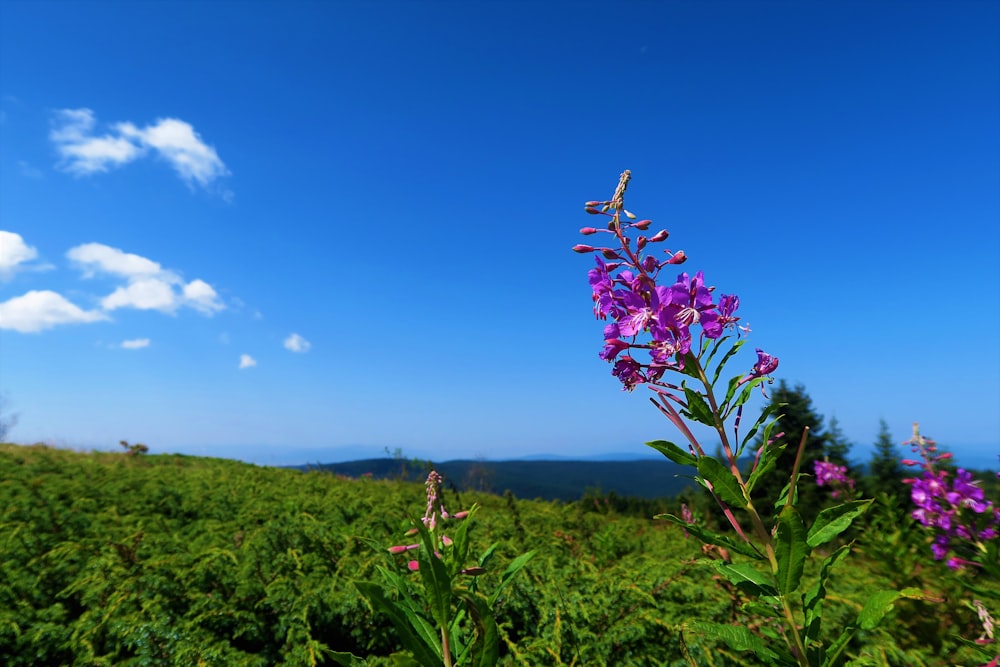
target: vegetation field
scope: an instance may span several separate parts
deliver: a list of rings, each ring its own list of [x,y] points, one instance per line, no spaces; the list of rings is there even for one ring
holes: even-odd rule
[[[412,482],[344,478],[326,472],[259,467],[228,460],[171,455],[81,453],[40,446],[0,445],[0,664],[10,667],[128,665],[179,665],[298,666],[335,664],[329,651],[350,651],[376,665],[391,665],[400,646],[389,621],[374,612],[353,583],[378,580],[376,565],[407,571],[403,561],[386,550],[424,509],[424,487]],[[696,620],[748,625],[739,591],[717,576],[713,562],[729,554],[705,550],[679,528],[596,496],[581,502],[544,502],[468,492],[447,497],[452,508],[482,505],[471,531],[474,553],[497,543],[495,563],[481,578],[487,588],[510,561],[530,549],[538,553],[496,603],[502,665],[747,665],[754,659],[699,634]],[[873,590],[916,586],[925,592],[925,600],[900,600],[880,628],[859,634],[849,653],[852,665],[977,665],[957,637],[976,638],[984,631],[960,578],[928,557],[927,540],[899,504],[884,496],[852,535],[859,551],[833,571],[827,603],[827,624],[855,617]],[[706,522],[715,521],[700,495],[685,499]]]

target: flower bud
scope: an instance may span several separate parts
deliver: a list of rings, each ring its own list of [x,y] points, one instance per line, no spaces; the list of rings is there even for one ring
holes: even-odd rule
[[[595,228],[591,227],[584,227],[580,229],[580,233],[583,235],[591,235],[599,231]]]
[[[636,215],[627,210],[623,209],[623,212],[627,218],[632,220],[636,219]]]
[[[666,263],[670,265],[675,265],[683,263],[687,260],[687,257],[683,250],[679,250],[671,256],[669,260]]]
[[[586,208],[587,207],[596,207],[602,205],[604,202],[593,200],[585,203]]]
[[[621,259],[621,256],[617,254],[613,249],[605,248],[600,250],[605,259]]]
[[[659,230],[654,236],[650,238],[650,242],[656,243],[657,242],[661,242],[666,239],[669,235],[668,230]]]
[[[632,226],[638,229],[642,230],[646,230],[650,226],[652,221],[649,219],[645,219],[638,222],[632,224]]]
[[[461,574],[472,576],[476,576],[481,575],[486,573],[485,568],[479,567],[470,567],[460,571],[460,575]]]
[[[637,250],[642,250],[646,246],[647,242],[647,238],[640,235],[637,239]]]
[[[464,519],[468,517],[470,512],[466,511],[460,511],[453,515],[453,518],[458,519]]]
[[[405,536],[411,536],[415,535],[419,533],[419,529],[417,528],[411,528],[404,533]]]
[[[602,211],[590,206],[586,206],[588,207],[585,207],[585,212],[589,214],[600,214]]]
[[[580,254],[592,252],[596,249],[589,245],[582,244],[578,244],[572,247],[573,252],[582,253]]]
[[[405,545],[393,546],[388,548],[389,553],[394,554],[398,554],[403,553],[410,550],[418,549],[420,545],[418,544],[414,544],[410,545]]]
[[[412,560],[407,563],[408,570],[412,571],[416,571],[419,569],[419,565],[418,561],[414,560]]]
[[[442,543],[446,546],[450,546],[453,544],[453,540],[446,535],[442,535]]]

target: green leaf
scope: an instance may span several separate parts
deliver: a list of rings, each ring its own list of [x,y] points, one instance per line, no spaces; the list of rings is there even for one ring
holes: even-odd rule
[[[746,482],[747,490],[748,494],[751,493],[757,482],[775,468],[778,459],[785,449],[786,445],[784,443],[777,445],[766,445],[749,477]]]
[[[873,501],[869,499],[854,501],[828,508],[820,512],[808,532],[807,541],[808,546],[814,548],[830,541],[848,528],[855,519],[865,513]]]
[[[777,529],[775,537],[775,553],[778,570],[776,574],[779,589],[783,594],[787,595],[795,591],[800,584],[805,562],[810,550],[806,542],[806,531],[797,509],[791,505],[786,505],[778,517]]]
[[[406,607],[397,604],[385,597],[383,590],[379,585],[369,582],[354,582],[355,586],[370,603],[375,610],[387,616],[395,629],[402,644],[412,653],[414,658],[424,667],[439,667],[442,663],[441,648],[437,634],[427,621]]]
[[[494,605],[497,599],[502,592],[511,582],[516,574],[527,565],[530,560],[535,557],[536,551],[531,551],[520,555],[510,563],[501,576],[500,582],[489,598],[488,603],[491,608]]]
[[[725,366],[728,362],[739,350],[745,344],[745,339],[736,341],[723,357],[716,368],[711,384],[714,387],[718,380]],[[720,339],[720,343],[724,340],[728,339],[730,337],[725,337]],[[711,364],[711,357],[710,357],[706,365]],[[715,351],[713,350],[712,356],[714,356]]]
[[[869,630],[877,626],[894,606],[894,604],[903,594],[899,591],[882,590],[877,592],[869,598],[858,617],[858,624],[862,629]]]
[[[645,444],[657,450],[673,462],[682,465],[697,466],[697,458],[693,455],[673,443],[662,440],[647,442]]]
[[[739,447],[739,451],[741,454],[743,450],[755,436],[760,428],[772,415],[784,406],[781,404],[767,404],[751,428],[743,438]],[[767,443],[771,431],[781,417],[780,414],[766,426],[762,438],[762,443]]]
[[[449,623],[452,591],[451,578],[448,573],[446,565],[434,553],[433,546],[429,547],[427,543],[422,544],[417,554],[418,570],[424,585],[425,595],[433,617],[440,627],[447,627]]]
[[[367,667],[367,661],[348,652],[328,651],[330,650],[324,652],[331,657],[335,662],[343,667]]]
[[[742,488],[732,472],[715,458],[708,456],[701,456],[697,462],[697,468],[700,475],[712,484],[712,488],[716,495],[728,505],[743,508],[747,507],[748,502]]]
[[[700,380],[700,376],[699,372],[700,366],[698,359],[691,351],[683,355],[682,358],[685,366],[681,372],[697,380]]]
[[[714,565],[717,571],[739,589],[750,595],[756,596],[777,594],[773,579],[770,575],[760,572],[750,563],[741,563],[731,564],[715,560]]]
[[[698,538],[703,543],[716,545],[755,559],[763,560],[764,556],[752,546],[745,542],[735,540],[726,536],[714,533],[697,525],[687,523],[682,519],[670,514],[660,514],[653,517],[657,519],[665,519],[682,526],[691,534]]]
[[[737,651],[751,651],[759,657],[773,662],[779,658],[777,653],[765,646],[761,638],[753,634],[744,627],[726,625],[719,623],[699,621],[693,621],[686,624],[693,631],[722,640],[731,648]]]
[[[484,596],[466,591],[459,591],[458,595],[464,601],[475,628],[476,638],[471,644],[471,667],[494,667],[499,659],[499,634],[496,622],[490,604]]]
[[[701,394],[687,387],[683,387],[686,399],[687,408],[680,411],[683,415],[703,424],[713,427],[716,425],[715,417],[712,413],[711,409]]]
[[[821,638],[822,612],[822,605],[826,595],[826,586],[831,569],[847,556],[850,550],[849,545],[843,545],[823,561],[817,581],[803,596],[803,609],[805,617],[804,630],[807,645],[813,642],[819,642]],[[815,656],[815,661],[822,664],[822,656]]]

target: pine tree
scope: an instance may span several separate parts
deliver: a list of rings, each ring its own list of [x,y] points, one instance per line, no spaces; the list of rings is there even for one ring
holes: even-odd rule
[[[831,416],[826,436],[827,442],[825,457],[831,462],[846,467],[850,476],[852,471],[852,467],[850,463],[849,456],[853,445],[847,438],[840,427],[839,421],[836,416]]]
[[[777,460],[775,468],[764,476],[756,483],[752,496],[755,506],[767,522],[778,514],[773,508],[783,488],[787,485],[794,467],[796,455],[805,427],[809,430],[799,469],[800,475],[797,486],[798,492],[797,508],[808,522],[817,514],[828,495],[817,487],[813,479],[815,461],[822,460],[827,450],[827,437],[822,431],[822,416],[816,413],[804,386],[800,384],[791,389],[783,379],[771,392],[770,405],[783,404],[774,414],[782,415],[777,426],[772,432],[772,447],[786,446]],[[766,443],[758,441],[756,445],[758,449]]]
[[[886,419],[881,419],[879,432],[874,447],[874,451],[869,463],[866,484],[870,496],[885,492],[898,499],[904,498],[907,493],[907,488],[902,482],[904,471],[900,461],[900,455],[891,435]]]

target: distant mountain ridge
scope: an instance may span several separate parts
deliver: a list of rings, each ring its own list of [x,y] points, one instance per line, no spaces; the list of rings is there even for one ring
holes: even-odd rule
[[[434,468],[445,477],[446,484],[452,484],[461,491],[473,490],[501,494],[508,490],[519,498],[570,501],[578,500],[590,492],[651,499],[673,497],[695,484],[690,478],[682,476],[690,474],[690,470],[660,457],[631,460],[526,460],[494,461],[454,460],[434,464]],[[428,469],[428,463],[403,459],[380,458],[336,463],[292,466],[301,470],[321,470],[350,477],[369,476],[376,479],[395,479],[422,480]]]

